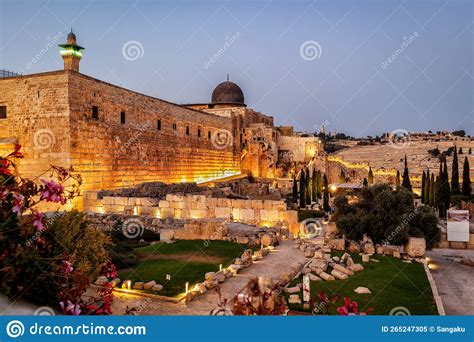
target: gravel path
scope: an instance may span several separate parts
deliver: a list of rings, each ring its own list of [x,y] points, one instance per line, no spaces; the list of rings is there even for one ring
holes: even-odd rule
[[[284,241],[274,250],[262,260],[256,262],[251,266],[238,273],[238,275],[227,280],[221,285],[221,292],[223,298],[231,299],[244,289],[250,278],[260,276],[273,278],[277,280],[284,274],[291,273],[294,269],[302,267],[306,260],[303,253],[295,247],[294,241]],[[210,290],[187,304],[166,302],[127,294],[115,293],[115,298],[112,310],[117,315],[123,315],[127,306],[137,308],[138,314],[143,315],[208,315],[212,309],[216,308],[218,301],[218,296],[215,290]]]

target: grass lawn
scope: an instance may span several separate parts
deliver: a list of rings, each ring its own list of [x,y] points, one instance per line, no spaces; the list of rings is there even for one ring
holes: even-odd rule
[[[224,267],[228,266],[235,258],[239,257],[247,247],[244,245],[232,242],[223,241],[185,240],[181,240],[170,244],[166,243],[159,243],[136,248],[135,251],[138,255],[141,261],[138,265],[128,269],[119,270],[119,276],[122,280],[129,279],[133,281],[149,281],[154,280],[165,287],[156,294],[168,296],[177,296],[185,291],[185,283],[189,282],[190,288],[196,283],[204,280],[205,272],[218,271],[220,263]],[[171,280],[166,280],[166,274],[171,275]]]
[[[438,315],[430,286],[423,265],[416,263],[408,264],[397,258],[376,255],[372,258],[379,260],[380,263],[371,262],[367,263],[362,263],[359,254],[351,254],[354,262],[363,264],[365,269],[350,276],[347,280],[323,281],[311,282],[311,299],[316,298],[317,293],[323,291],[330,295],[336,295],[340,298],[330,308],[330,315],[337,315],[336,308],[343,305],[343,297],[348,297],[359,304],[359,311],[366,311],[369,307],[373,309],[370,315],[388,315],[393,308],[404,307],[408,309],[411,315]],[[370,288],[371,294],[358,294],[353,291],[360,286]],[[290,304],[290,309],[304,311],[301,305]],[[293,281],[292,285],[302,282],[302,277]],[[341,252],[331,254],[341,256]],[[302,292],[300,292],[300,299],[302,296]]]

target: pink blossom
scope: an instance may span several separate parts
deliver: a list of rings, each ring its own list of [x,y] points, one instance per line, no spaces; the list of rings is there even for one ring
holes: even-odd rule
[[[23,196],[20,194],[14,194],[13,197],[14,201],[13,202],[14,205],[12,209],[12,212],[17,214],[18,215],[22,214],[21,213],[21,208],[23,204],[23,202],[24,196]]]
[[[44,188],[41,194],[41,198],[42,200],[46,200],[48,202],[60,203],[65,204],[66,200],[63,196],[64,188],[61,184],[57,183],[53,180],[48,181],[43,179],[40,181],[44,184]]]
[[[80,315],[81,311],[80,306],[77,304],[73,304],[69,299],[66,303],[62,302],[59,303],[63,314],[69,314],[69,313],[73,315]]]
[[[34,214],[35,218],[35,219],[33,223],[33,226],[36,227],[37,231],[40,231],[44,229],[44,226],[42,220],[42,213],[37,211],[36,210]]]
[[[67,274],[72,273],[73,269],[72,263],[70,261],[64,260],[62,262],[65,269],[65,273]]]

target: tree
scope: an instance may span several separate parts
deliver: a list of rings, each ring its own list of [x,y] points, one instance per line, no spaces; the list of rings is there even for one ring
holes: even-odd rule
[[[449,178],[446,161],[440,165],[439,187],[438,196],[438,201],[439,213],[440,217],[445,217],[447,209],[449,209],[450,203],[450,192]]]
[[[317,197],[320,198],[322,197],[322,189],[323,185],[321,171],[318,170],[317,173]]]
[[[312,192],[311,183],[311,176],[308,166],[306,169],[305,176],[306,194],[306,204],[310,205],[312,201],[312,197],[311,190]]]
[[[427,183],[426,180],[426,174],[424,170],[423,171],[422,175],[421,190],[421,203],[425,204],[425,198],[426,194],[425,189]]]
[[[327,174],[324,174],[323,179],[323,209],[325,212],[329,212],[330,211],[329,200],[329,196],[328,181],[326,175]]]
[[[460,191],[459,178],[459,174],[458,159],[457,150],[455,146],[454,151],[452,167],[451,186],[452,192],[454,195],[458,195],[462,192]]]
[[[431,182],[429,170],[428,169],[425,178],[424,193],[423,191],[424,197],[424,201],[423,203],[428,205],[429,203],[430,192]]]
[[[463,153],[462,147],[460,147],[458,153],[460,155],[464,154]]]
[[[339,176],[339,183],[345,183],[345,174],[343,169],[342,168]]]
[[[431,174],[431,176],[429,186],[429,195],[427,204],[428,204],[433,207],[435,206],[435,193],[436,185],[435,181],[434,174]]]
[[[296,175],[294,175],[293,180],[292,197],[293,203],[297,203],[298,199],[298,187],[296,177]]]
[[[437,219],[430,208],[423,206],[415,208],[412,193],[403,187],[394,191],[389,184],[378,184],[373,186],[361,189],[358,201],[350,204],[346,196],[340,195],[334,200],[335,208],[334,217],[338,230],[351,240],[360,241],[365,234],[372,239],[374,243],[383,244],[403,245],[411,237],[425,237],[428,249],[433,248],[440,239]]]
[[[407,158],[405,154],[405,162],[404,160],[405,165],[404,170],[402,182],[402,187],[406,188],[407,190],[412,191],[412,186],[410,181],[408,168],[407,163]]]
[[[472,191],[470,176],[470,169],[469,162],[467,157],[465,157],[463,167],[463,177],[462,190],[462,194],[466,196],[470,196]]]
[[[368,187],[368,182],[367,178],[364,178],[363,181],[363,187]]]
[[[374,183],[374,179],[373,172],[371,168],[372,167],[369,167],[368,176],[368,183],[369,185],[373,185]]]
[[[299,193],[300,201],[300,208],[305,208],[306,206],[306,193],[305,178],[305,174],[304,170],[301,170],[300,175],[299,185],[300,185]]]
[[[395,184],[397,189],[400,188],[400,184],[401,182],[400,177],[400,173],[398,169],[396,173]]]
[[[470,147],[468,151],[469,155],[473,154],[472,153],[472,148]]]
[[[312,177],[311,186],[313,201],[316,201],[318,197],[317,194],[317,174],[316,169],[313,168]]]

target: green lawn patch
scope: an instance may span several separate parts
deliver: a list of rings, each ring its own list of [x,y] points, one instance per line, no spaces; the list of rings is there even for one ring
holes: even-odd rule
[[[300,222],[310,218],[320,218],[324,217],[324,211],[318,210],[299,210],[298,213],[298,219]]]
[[[158,243],[136,248],[135,251],[139,257],[140,261],[135,267],[119,270],[119,277],[124,280],[131,278],[132,282],[141,281],[147,282],[153,280],[165,287],[156,294],[167,296],[177,296],[185,292],[185,285],[188,281],[191,289],[195,283],[204,281],[204,274],[208,272],[218,272],[220,265],[227,267],[235,258],[240,257],[243,252],[247,247],[246,245],[225,241],[191,240],[181,240],[173,243]],[[171,276],[170,280],[165,279],[167,274]]]
[[[411,315],[438,315],[431,288],[422,264],[414,263],[410,264],[402,262],[402,260],[393,257],[376,255],[372,258],[379,260],[379,263],[372,262],[362,263],[359,254],[351,254],[354,261],[363,265],[365,269],[356,273],[346,280],[324,281],[311,282],[311,299],[316,298],[317,293],[323,291],[330,295],[339,295],[339,300],[330,307],[330,314],[337,315],[336,308],[343,305],[343,297],[348,297],[359,304],[359,311],[366,311],[368,307],[373,308],[371,315],[389,315],[390,311],[397,307],[403,307],[408,309]],[[368,287],[372,294],[358,294],[353,291],[359,286]],[[290,309],[304,311],[301,305],[290,304]],[[291,285],[302,282],[302,277],[293,281]],[[333,255],[342,255],[342,253],[333,253]]]

